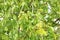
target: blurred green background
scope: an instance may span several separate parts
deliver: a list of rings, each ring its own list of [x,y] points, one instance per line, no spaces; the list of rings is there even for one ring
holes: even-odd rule
[[[60,31],[59,33],[60,29],[60,0],[0,0],[0,40],[60,40]]]

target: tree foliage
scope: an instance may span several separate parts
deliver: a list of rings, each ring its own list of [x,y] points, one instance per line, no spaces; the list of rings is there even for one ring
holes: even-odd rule
[[[60,0],[0,0],[0,40],[60,40],[60,31],[59,33],[60,29]]]

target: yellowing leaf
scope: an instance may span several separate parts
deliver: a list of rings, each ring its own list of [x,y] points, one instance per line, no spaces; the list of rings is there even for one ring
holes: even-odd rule
[[[38,9],[39,12],[43,12],[43,9]]]
[[[36,31],[37,34],[46,36],[47,34],[47,32],[42,28]]]
[[[54,36],[55,40],[56,40],[57,36],[55,33]]]
[[[35,25],[39,28],[43,27],[43,23],[44,24],[41,20],[38,24]]]

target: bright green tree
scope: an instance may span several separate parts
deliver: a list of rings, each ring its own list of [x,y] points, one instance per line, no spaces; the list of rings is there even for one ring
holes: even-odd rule
[[[60,0],[0,0],[0,40],[60,40],[60,31],[59,33],[60,29]]]

